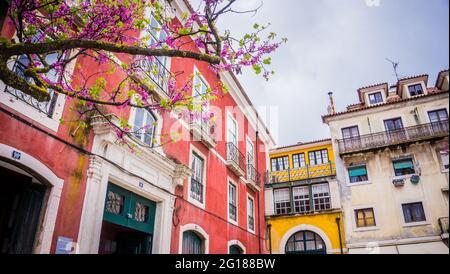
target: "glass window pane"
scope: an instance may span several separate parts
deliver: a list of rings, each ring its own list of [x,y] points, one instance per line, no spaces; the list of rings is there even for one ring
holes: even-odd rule
[[[135,110],[135,113],[134,126],[133,130],[136,134],[136,136],[140,139],[142,139],[141,135],[142,131],[144,120],[144,109],[139,108]]]
[[[447,121],[449,117],[448,116],[447,110],[441,110],[443,111],[439,111],[439,117],[440,121]]]

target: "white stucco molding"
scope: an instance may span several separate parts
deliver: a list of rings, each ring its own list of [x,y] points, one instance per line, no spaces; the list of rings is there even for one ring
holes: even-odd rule
[[[352,249],[365,248],[374,244],[375,242],[379,247],[390,246],[402,245],[417,244],[435,242],[442,242],[442,240],[440,236],[424,236],[426,237],[407,238],[403,239],[381,240],[379,241],[375,240],[370,242],[368,241],[357,243],[347,243],[346,245],[348,249]]]
[[[233,246],[238,246],[242,249],[243,253],[243,254],[247,254],[246,249],[246,247],[238,240],[230,240],[229,242],[228,240],[227,249],[227,254],[230,254],[230,247]]]
[[[60,202],[61,194],[64,184],[64,180],[60,178],[42,162],[28,154],[5,144],[0,144],[0,159],[5,158],[12,164],[16,163],[18,167],[25,167],[45,180],[45,183],[50,184],[49,188],[50,192],[42,220],[41,226],[36,233],[37,237],[36,244],[32,253],[39,254],[49,254],[50,252],[54,229]],[[14,151],[21,153],[21,157],[18,160],[11,158]]]
[[[321,237],[324,242],[328,254],[332,254],[334,251],[330,240],[324,231],[319,228],[318,227],[306,224],[301,224],[289,230],[283,237],[280,243],[279,250],[280,250],[280,254],[285,254],[285,251],[286,245],[289,239],[295,234],[302,231],[309,231],[313,232],[317,234]]]
[[[204,248],[205,254],[209,254],[209,243],[210,243],[209,239],[209,235],[201,226],[194,224],[187,224],[180,227],[179,244],[179,254],[182,254],[183,246],[183,236],[184,232],[189,231],[193,231],[199,234],[199,236],[203,238],[204,242]]]
[[[132,138],[124,137],[126,142],[136,145],[134,148],[134,155],[144,162],[169,175],[174,178],[174,186],[183,185],[184,181],[192,175],[192,171],[188,166],[177,164],[160,153],[159,151],[145,147]],[[95,135],[101,137],[101,145],[99,144],[93,147],[93,152],[103,156],[105,156],[105,147],[109,144],[116,146],[117,135],[109,122],[103,116],[97,116],[92,118],[91,124],[93,128]],[[113,115],[109,115],[108,119],[115,124],[119,125],[119,118]]]
[[[102,227],[104,206],[108,184],[112,183],[157,203],[153,239],[153,254],[170,254],[172,219],[175,188],[191,175],[192,171],[186,166],[177,164],[154,150],[140,145],[131,138],[126,138],[126,141],[136,145],[133,152],[128,147],[117,144],[117,137],[113,127],[104,117],[97,116],[92,119],[91,123],[95,135],[93,142],[92,151],[97,156],[91,156],[88,172],[88,178],[79,233],[79,241],[77,253],[88,254],[94,254],[98,252]],[[107,118],[116,123],[119,119],[113,115]]]

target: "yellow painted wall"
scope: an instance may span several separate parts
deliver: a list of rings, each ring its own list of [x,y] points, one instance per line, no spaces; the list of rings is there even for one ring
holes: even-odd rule
[[[271,153],[270,154],[270,159],[273,160],[271,159],[282,157],[289,156],[289,161],[291,170],[293,167],[293,159],[292,155],[300,154],[303,153],[305,154],[306,164],[309,165],[309,152],[311,152],[326,149],[328,150],[328,156],[330,161],[334,163],[335,161],[332,143],[330,142],[324,145],[322,142],[320,145],[314,144],[308,145],[300,149],[293,148],[293,149],[288,151],[288,149],[285,150],[289,152],[279,152],[275,151]]]
[[[334,161],[335,158],[331,141],[327,142],[320,142],[308,145],[301,145],[291,148],[276,150],[270,154],[271,178],[276,177],[277,184],[291,181],[296,181],[305,180],[311,178],[316,178],[336,175],[335,174],[336,171]],[[328,158],[331,163],[315,166],[309,165],[309,152],[324,150],[328,149]],[[272,159],[283,157],[285,157],[288,156],[290,169],[289,171],[285,170],[273,172],[271,162],[272,164]],[[303,167],[294,169],[293,155],[301,154],[304,153],[307,167]]]
[[[337,216],[341,218],[341,227],[342,243],[345,253],[345,242],[343,222],[341,212],[332,213],[316,215],[300,216],[291,216],[268,218],[267,223],[271,225],[271,234],[272,250],[273,254],[277,254],[284,253],[285,249],[285,246],[280,246],[284,236],[294,228],[295,233],[302,230],[295,230],[295,228],[303,224],[313,226],[325,233],[331,243],[333,253],[340,254],[340,246],[338,228],[336,221]]]

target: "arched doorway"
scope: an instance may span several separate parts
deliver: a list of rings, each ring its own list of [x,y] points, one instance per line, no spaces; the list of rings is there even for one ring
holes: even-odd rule
[[[42,221],[44,201],[48,187],[39,179],[18,167],[0,160],[0,176],[2,180],[0,195],[0,254],[33,254],[39,226]]]
[[[238,245],[231,245],[229,249],[229,254],[233,255],[237,255],[244,254],[244,250]]]
[[[191,231],[185,231],[183,234],[182,250],[182,254],[205,254],[205,244],[203,238],[194,231],[189,230]]]
[[[317,234],[311,231],[299,231],[290,237],[286,244],[285,251],[286,254],[326,254],[326,246],[322,238]]]

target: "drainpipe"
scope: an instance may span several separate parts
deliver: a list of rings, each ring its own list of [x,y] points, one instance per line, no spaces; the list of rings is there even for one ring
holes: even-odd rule
[[[338,217],[337,216],[336,221],[338,229],[339,237],[339,241],[341,254],[344,254],[343,247],[342,239],[341,230],[341,225],[340,223],[341,219],[342,218]]]
[[[270,224],[267,225],[268,230],[269,244],[269,248],[270,254],[271,256],[273,252],[272,251],[272,240],[271,233],[272,225]]]
[[[261,231],[260,225],[261,227],[260,214],[260,194],[258,191],[257,196],[258,211],[257,209],[258,215],[258,240],[259,254],[262,254],[261,237],[260,229]],[[256,134],[256,169],[258,173],[259,171],[259,142],[258,144],[259,137],[259,133],[257,129]],[[259,181],[262,178],[258,178]]]

